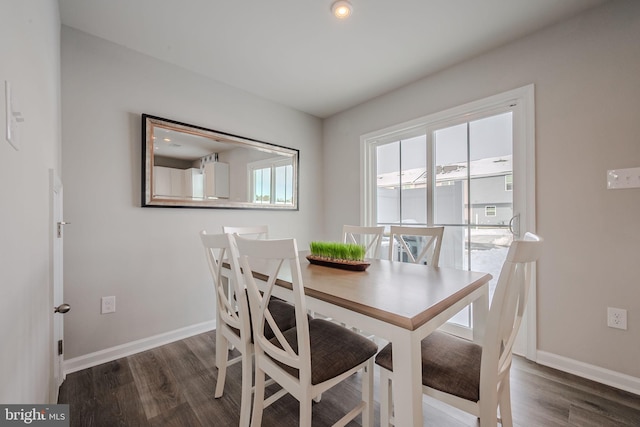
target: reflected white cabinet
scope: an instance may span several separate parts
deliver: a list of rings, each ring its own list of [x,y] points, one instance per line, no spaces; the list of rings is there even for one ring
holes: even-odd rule
[[[153,196],[169,196],[171,192],[171,181],[170,172],[169,168],[154,166],[153,169]]]
[[[204,165],[204,192],[205,198],[229,198],[229,164],[221,162],[211,162]]]
[[[154,183],[153,190],[154,196],[162,197],[191,198],[203,199],[203,176],[199,169],[192,168],[188,169],[181,169],[158,166],[154,166]]]
[[[184,170],[184,197],[191,197],[195,199],[202,199],[204,196],[204,188],[203,175],[200,169],[192,168]]]
[[[168,167],[154,166],[154,195],[158,196],[173,197],[179,197],[183,195],[184,177],[183,170]]]

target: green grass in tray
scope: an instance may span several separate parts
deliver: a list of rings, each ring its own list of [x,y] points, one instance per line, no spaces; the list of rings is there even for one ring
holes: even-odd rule
[[[345,243],[327,242],[311,242],[310,245],[311,255],[327,258],[355,261],[360,261],[364,260],[365,253],[366,251],[363,245]]]

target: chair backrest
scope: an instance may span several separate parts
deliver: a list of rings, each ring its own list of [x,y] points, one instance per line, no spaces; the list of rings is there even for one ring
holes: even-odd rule
[[[401,261],[404,255],[409,262],[416,263],[424,263],[434,267],[438,267],[443,235],[444,231],[444,227],[422,227],[394,226],[390,226],[389,251],[389,260],[396,261],[396,253]],[[416,249],[412,250],[411,246]]]
[[[542,248],[543,239],[532,233],[526,233],[522,240],[513,241],[510,247],[501,271],[493,297],[487,320],[487,325],[483,340],[483,347],[481,367],[481,382],[488,381],[487,387],[495,387],[496,381],[501,381],[503,376],[508,373],[511,363],[513,345],[522,320],[523,313],[527,303],[533,268],[533,264],[540,256]]]
[[[378,258],[385,226],[364,226],[344,225],[342,233],[342,243],[348,243],[361,244],[365,246],[366,249],[365,258]]]
[[[223,233],[234,234],[248,238],[249,237],[260,239],[268,239],[268,225],[259,225],[257,226],[222,226]]]
[[[295,239],[259,240],[236,237],[240,265],[248,293],[252,316],[256,356],[264,353],[275,360],[299,370],[300,381],[311,380],[305,377],[311,373],[311,362],[309,338],[309,327],[297,246]],[[283,336],[283,332],[276,323],[269,309],[269,300],[276,285],[276,279],[282,271],[291,279],[296,320],[297,348],[293,348]],[[270,340],[264,334],[265,324],[269,325],[276,336]],[[259,281],[267,283],[261,290],[254,275],[259,277]]]
[[[245,339],[250,339],[250,321],[249,308],[243,282],[239,267],[236,261],[237,253],[233,236],[229,234],[208,234],[203,230],[200,235],[213,281],[216,297],[216,304],[220,320],[230,327],[239,330]],[[234,279],[229,291],[222,276],[223,263],[229,263]]]

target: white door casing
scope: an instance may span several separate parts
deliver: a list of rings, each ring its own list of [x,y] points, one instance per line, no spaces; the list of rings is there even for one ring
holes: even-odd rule
[[[63,208],[63,188],[62,183],[59,177],[52,168],[50,174],[51,200],[51,224],[52,258],[52,288],[51,292],[52,298],[51,317],[51,380],[50,401],[53,403],[57,402],[59,388],[64,380],[63,359],[63,355],[59,350],[63,348],[62,342],[63,338],[63,313],[55,313],[55,308],[63,304],[63,237],[64,233]]]

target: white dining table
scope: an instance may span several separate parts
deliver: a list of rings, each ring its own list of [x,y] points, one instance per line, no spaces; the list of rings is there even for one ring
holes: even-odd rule
[[[370,266],[364,271],[351,271],[310,264],[305,256],[309,253],[302,251],[299,256],[308,310],[330,317],[349,326],[360,329],[392,343],[393,355],[393,391],[395,425],[402,427],[423,427],[420,341],[445,323],[466,306],[472,304],[473,324],[473,341],[481,341],[489,307],[488,283],[493,277],[489,274],[456,269],[382,260],[369,260]],[[291,274],[285,269],[279,275],[274,295],[285,300],[291,299]]]

